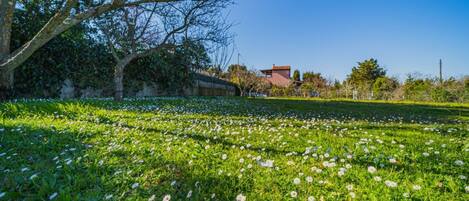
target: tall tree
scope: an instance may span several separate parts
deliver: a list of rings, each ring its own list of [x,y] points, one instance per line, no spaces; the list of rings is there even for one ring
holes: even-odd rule
[[[230,0],[201,0],[197,1],[183,1],[165,4],[142,5],[129,8],[119,9],[109,13],[95,22],[104,34],[116,63],[115,67],[114,78],[115,91],[114,100],[121,101],[124,95],[124,88],[123,83],[125,67],[134,59],[145,57],[156,53],[163,48],[176,50],[177,46],[182,45],[185,40],[189,39],[196,42],[209,41],[215,42],[224,40],[226,31],[229,25],[220,20],[221,11],[228,6],[231,2]]]
[[[132,7],[146,3],[167,2],[177,1],[175,0],[98,0],[94,1],[88,0],[67,0],[57,1],[57,11],[50,19],[35,35],[32,39],[25,43],[19,48],[11,52],[8,47],[11,39],[11,26],[16,0],[0,0],[0,57],[0,99],[2,94],[12,89],[14,69],[21,65],[27,59],[37,50],[49,41],[60,34],[74,26],[88,19],[93,18],[107,12],[124,7]],[[44,1],[48,3],[53,1]]]
[[[292,76],[293,81],[300,81],[300,74],[299,70],[295,70],[293,74],[293,78]]]
[[[351,74],[347,76],[347,81],[355,87],[364,87],[370,90],[372,85],[375,81],[377,78],[382,77],[386,75],[386,71],[381,67],[379,65],[377,60],[372,58],[371,59],[363,61],[364,62],[358,62],[358,66],[357,67],[353,67],[352,70]]]

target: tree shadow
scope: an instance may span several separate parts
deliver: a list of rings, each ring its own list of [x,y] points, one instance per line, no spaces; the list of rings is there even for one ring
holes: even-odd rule
[[[469,117],[469,107],[461,106],[429,105],[418,103],[414,104],[406,103],[362,102],[336,100],[267,99],[220,98],[187,98],[149,99],[137,99],[130,101],[116,102],[104,100],[35,101],[0,104],[4,116],[12,118],[20,114],[43,115],[64,115],[70,117],[78,115],[83,110],[78,110],[79,107],[86,107],[91,111],[100,109],[112,111],[123,110],[136,113],[160,111],[165,108],[167,112],[210,115],[216,117],[261,117],[270,119],[279,118],[294,118],[300,120],[307,120],[311,119],[324,120],[355,121],[392,122],[433,124],[434,123],[465,123]]]
[[[218,200],[233,200],[239,192],[248,192],[252,185],[252,180],[246,179],[241,184],[236,176],[218,175],[207,174],[172,158],[158,157],[156,161],[147,157],[144,163],[138,164],[128,160],[141,153],[126,151],[111,154],[104,152],[108,147],[97,142],[94,138],[103,133],[86,130],[80,131],[49,125],[37,126],[29,122],[3,123],[0,127],[5,129],[0,136],[0,179],[1,192],[6,192],[4,199],[11,200],[46,200],[57,191],[59,200],[104,200],[106,195],[113,195],[111,200],[134,199],[146,199],[155,194],[159,200],[165,195],[170,194],[174,200],[185,199],[190,189],[194,192],[191,199],[196,200],[208,199],[213,193]],[[138,182],[138,175],[131,171],[146,175],[152,175],[154,171],[160,172],[157,178],[148,178],[149,182],[144,179],[141,186],[135,189],[130,188],[133,182]],[[111,156],[113,160],[105,159]],[[174,180],[176,184],[171,185]]]

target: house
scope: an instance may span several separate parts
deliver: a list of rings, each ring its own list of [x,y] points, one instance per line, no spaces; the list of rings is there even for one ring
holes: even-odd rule
[[[288,66],[275,66],[275,64],[274,64],[271,69],[261,70],[261,72],[265,75],[265,79],[270,83],[273,85],[281,87],[288,87],[291,81],[290,77],[291,73],[291,66],[287,65]]]

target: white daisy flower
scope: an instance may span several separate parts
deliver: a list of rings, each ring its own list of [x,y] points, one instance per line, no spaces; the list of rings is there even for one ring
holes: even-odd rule
[[[245,201],[246,200],[246,196],[245,196],[242,194],[238,194],[236,197],[236,201]]]
[[[297,193],[296,191],[292,191],[291,190],[290,195],[292,198],[296,198],[298,194]]]
[[[302,181],[298,178],[295,178],[293,181],[293,182],[295,185],[299,185],[301,182]]]
[[[368,166],[368,172],[372,174],[373,174],[378,170],[376,168],[372,166]]]
[[[464,162],[460,160],[456,160],[454,163],[455,165],[460,166],[464,165]]]
[[[169,195],[165,195],[163,199],[163,201],[170,201],[171,199],[171,195],[167,194]]]
[[[412,189],[413,187],[413,191],[414,189],[416,191],[421,190],[421,186],[419,185],[413,185]]]
[[[385,183],[385,185],[391,188],[393,188],[397,187],[397,183],[389,180],[386,180]]]

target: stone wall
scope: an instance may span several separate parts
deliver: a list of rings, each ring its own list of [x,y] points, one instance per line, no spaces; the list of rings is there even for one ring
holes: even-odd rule
[[[237,91],[236,85],[230,82],[213,77],[208,76],[200,74],[196,74],[193,82],[192,86],[186,88],[181,91],[168,91],[163,89],[159,89],[158,85],[153,84],[149,83],[144,83],[142,89],[132,94],[125,94],[125,96],[130,97],[140,97],[163,96],[235,96],[240,94]],[[60,97],[64,99],[71,98],[91,98],[102,97],[103,89],[98,89],[88,88],[80,90],[74,87],[72,82],[70,79],[66,79],[60,91]]]

